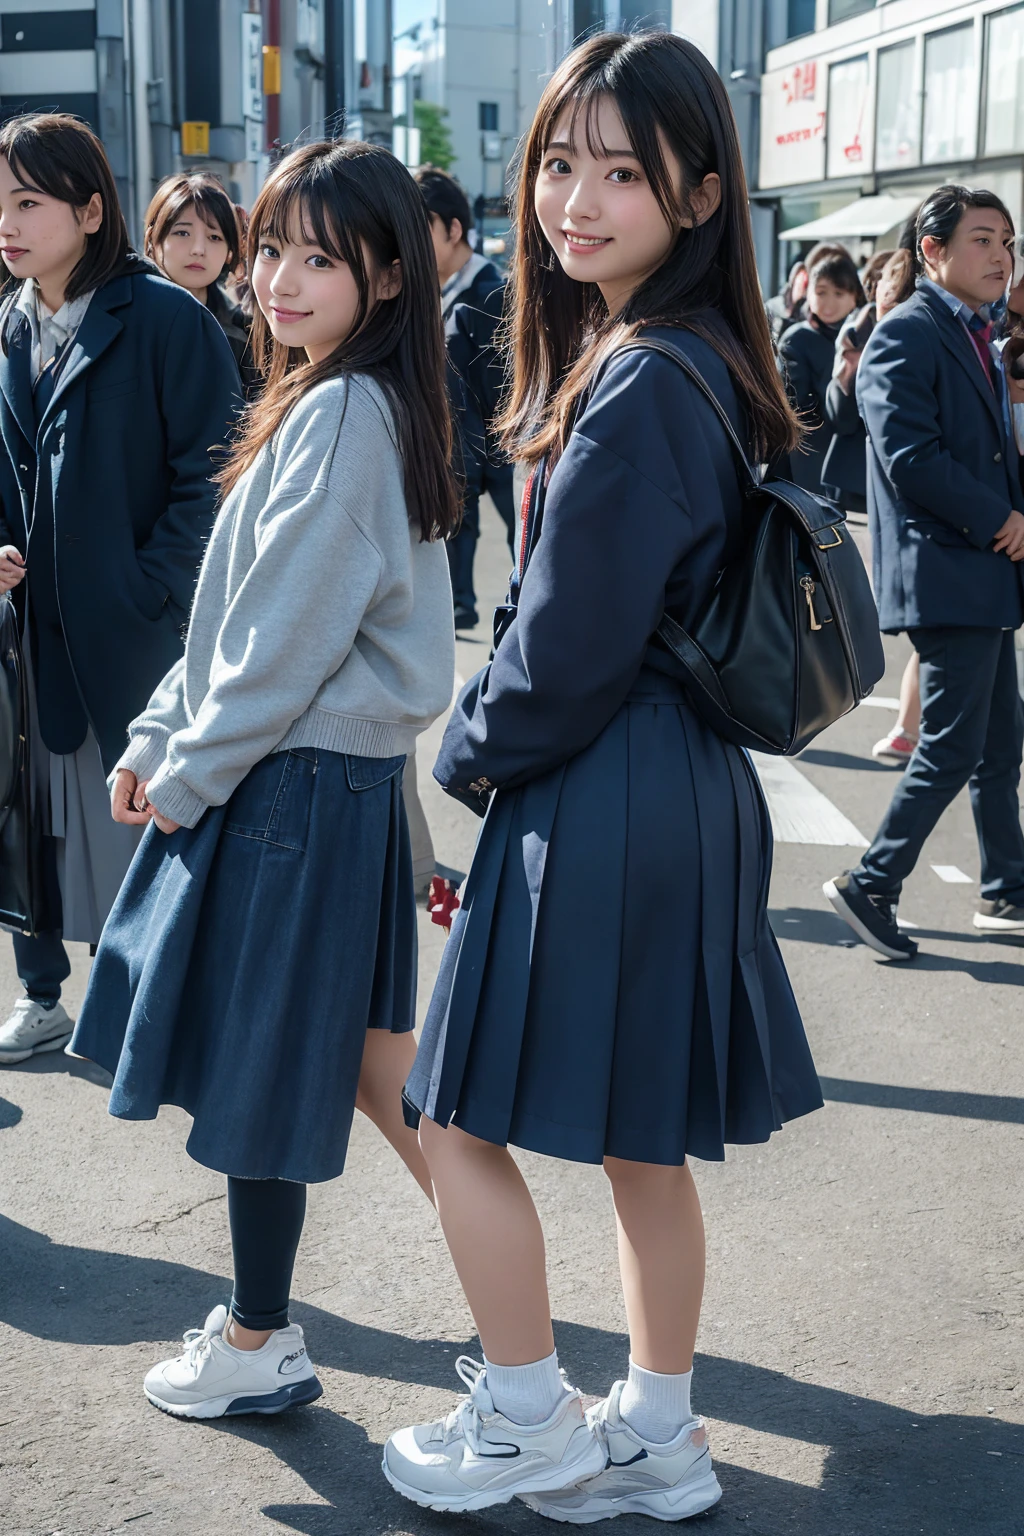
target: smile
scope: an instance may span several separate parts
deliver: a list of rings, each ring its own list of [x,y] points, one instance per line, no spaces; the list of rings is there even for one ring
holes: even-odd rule
[[[271,306],[271,312],[275,320],[283,324],[294,323],[309,318],[312,312],[301,312],[282,309],[275,306]]]
[[[596,249],[607,245],[610,241],[610,237],[587,237],[564,229],[562,232],[567,244],[571,250],[583,251]]]
[[[27,254],[27,248],[8,247],[10,248],[3,248],[0,253],[6,261],[12,261],[20,259],[23,255]]]

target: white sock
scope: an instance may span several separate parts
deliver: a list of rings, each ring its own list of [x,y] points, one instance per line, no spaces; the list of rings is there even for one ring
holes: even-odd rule
[[[678,1374],[661,1374],[638,1367],[630,1357],[628,1377],[620,1398],[620,1414],[627,1424],[641,1438],[653,1444],[665,1444],[676,1438],[684,1426],[694,1421],[690,1403],[690,1392],[693,1372]]]
[[[553,1413],[565,1390],[559,1370],[556,1350],[544,1359],[521,1366],[506,1366],[493,1364],[485,1356],[486,1382],[496,1409],[514,1423],[524,1425],[540,1424]]]

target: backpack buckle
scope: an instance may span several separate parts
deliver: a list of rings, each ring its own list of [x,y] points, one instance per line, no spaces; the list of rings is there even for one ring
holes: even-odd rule
[[[816,541],[816,546],[818,550],[825,551],[840,546],[843,542],[842,534],[839,526],[836,525],[819,532],[834,534],[832,541],[828,543]]]

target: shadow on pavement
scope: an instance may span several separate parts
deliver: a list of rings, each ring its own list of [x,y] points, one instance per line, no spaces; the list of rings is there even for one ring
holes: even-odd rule
[[[829,1101],[873,1107],[889,1108],[981,1120],[1024,1125],[1024,1098],[909,1087],[822,1077],[820,1081],[823,1096]]]
[[[113,1081],[111,1074],[94,1062],[82,1058],[66,1056],[63,1051],[51,1051],[31,1058],[6,1070],[10,1071],[52,1075],[58,1074],[82,1079],[109,1090]]]
[[[862,944],[849,927],[833,910],[810,909],[792,907],[784,909],[769,910],[770,925],[777,938],[844,947],[858,947]]]
[[[882,762],[870,756],[864,757],[843,752],[811,748],[802,752],[793,760],[797,762],[807,762],[817,765],[887,773],[902,772],[904,766]]]
[[[23,1113],[20,1107],[4,1098],[0,1098],[0,1129],[12,1128],[20,1122]]]
[[[713,1418],[762,1433],[823,1447],[822,1486],[812,1487],[717,1461],[726,1499],[706,1525],[745,1523],[759,1536],[919,1536],[961,1536],[964,1531],[984,1531],[986,1536],[1020,1536],[1019,1510],[1024,1507],[1024,1427],[997,1418],[917,1412],[736,1360],[702,1355],[697,1368],[698,1409]],[[96,1345],[165,1342],[169,1318],[183,1328],[194,1323],[230,1290],[226,1278],[181,1264],[53,1243],[43,1235],[0,1216],[0,1322],[43,1339]],[[268,1506],[264,1513],[284,1528],[311,1536],[381,1536],[398,1530],[422,1536],[452,1531],[452,1520],[405,1504],[384,1485],[379,1470],[380,1450],[362,1429],[327,1407],[318,1406],[283,1419],[221,1422],[219,1430],[264,1446],[300,1476],[322,1504]],[[321,1365],[358,1374],[455,1391],[454,1361],[463,1346],[450,1340],[416,1339],[347,1321],[312,1306],[297,1305],[293,1316],[306,1327],[312,1356]],[[624,1368],[629,1346],[625,1335],[572,1323],[556,1323],[556,1337],[567,1371],[587,1395],[600,1395]],[[482,1535],[543,1529],[527,1509],[515,1504],[459,1520],[459,1529]],[[624,1517],[615,1530],[627,1536],[649,1529],[649,1521]],[[193,1425],[172,1425],[168,1433],[206,1432]],[[401,1422],[401,1392],[394,1394],[396,1422]]]

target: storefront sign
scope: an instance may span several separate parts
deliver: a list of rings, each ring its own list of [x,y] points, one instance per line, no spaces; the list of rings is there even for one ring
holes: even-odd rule
[[[761,98],[761,144],[759,185],[763,188],[823,179],[825,169],[825,139],[827,71],[818,60],[810,60],[763,76]]]

